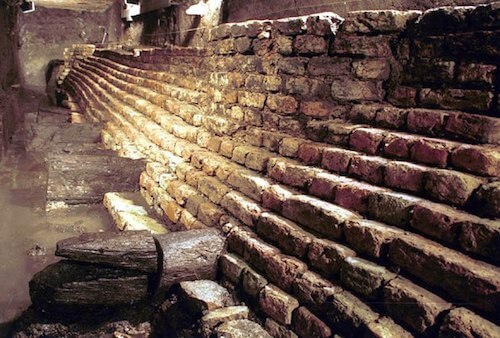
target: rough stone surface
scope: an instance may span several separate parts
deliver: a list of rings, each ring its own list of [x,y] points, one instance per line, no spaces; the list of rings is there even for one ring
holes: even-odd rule
[[[206,280],[199,280],[195,281],[186,281],[180,283],[180,296],[185,307],[193,314],[200,314],[205,311],[210,311],[234,305],[234,302],[227,289],[212,281]]]

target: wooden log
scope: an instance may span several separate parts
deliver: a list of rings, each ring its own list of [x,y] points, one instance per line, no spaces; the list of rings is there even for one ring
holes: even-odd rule
[[[146,300],[148,296],[148,276],[140,272],[116,268],[112,268],[63,260],[48,267],[35,275],[29,284],[31,299],[35,307],[53,311],[67,311],[80,308],[96,308],[104,306],[114,306],[137,303]]]
[[[55,155],[49,156],[48,163],[48,174],[47,203],[62,202],[69,204],[89,204],[101,202],[105,193],[111,191],[137,191],[139,188],[139,177],[141,172],[145,169],[145,165],[144,161],[105,155]]]
[[[159,286],[160,290],[167,290],[174,284],[184,281],[189,281],[205,279],[212,280],[216,277],[218,257],[222,254],[224,247],[225,239],[219,230],[211,228],[194,230],[168,233],[169,234],[155,236],[160,248],[160,258],[163,263],[161,268]]]
[[[158,261],[158,256],[155,242],[149,231],[130,231],[118,233],[85,233],[78,237],[70,238],[57,242],[56,255],[68,258],[75,261],[99,264],[108,266],[153,273],[157,271]]]

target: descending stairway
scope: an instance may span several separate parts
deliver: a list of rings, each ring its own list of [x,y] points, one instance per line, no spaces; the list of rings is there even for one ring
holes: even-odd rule
[[[144,51],[138,58],[121,51],[100,50],[82,55],[73,54],[71,70],[66,80],[67,89],[77,96],[88,120],[105,123],[102,139],[106,146],[126,156],[149,161],[140,177],[141,192],[150,205],[173,224],[171,231],[220,226],[227,233],[228,253],[220,259],[224,281],[237,286],[265,320],[267,330],[274,336],[284,336],[292,331],[304,336],[326,337],[331,335],[383,337],[476,335],[485,336],[497,334],[500,297],[500,225],[498,221],[500,193],[500,120],[490,111],[426,107],[423,98],[420,106],[407,108],[370,95],[370,90],[395,79],[378,72],[382,64],[397,61],[383,49],[383,42],[401,33],[420,13],[379,12],[362,18],[363,13],[351,14],[336,38],[332,55],[320,48],[330,33],[318,34],[322,23],[334,24],[337,16],[307,18],[307,32],[295,22],[306,19],[221,26],[215,32],[209,50],[183,49]],[[324,92],[308,93],[324,79],[337,73],[354,72],[365,79],[355,83],[361,94],[333,90],[334,100],[324,98]],[[365,50],[343,50],[342,41],[356,40]],[[279,49],[293,38],[298,55]],[[266,47],[266,38],[255,38],[261,31],[276,35]],[[370,35],[358,24],[373,19]],[[377,41],[367,48],[366,41]],[[468,8],[465,16],[475,14]]]

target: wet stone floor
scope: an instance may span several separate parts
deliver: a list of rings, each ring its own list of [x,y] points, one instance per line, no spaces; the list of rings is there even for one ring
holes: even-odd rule
[[[26,152],[23,146],[14,144],[9,149],[0,163],[0,338],[11,322],[30,306],[29,289],[29,281],[35,273],[58,260],[54,255],[55,248],[57,241],[86,232],[107,231],[111,226],[111,220],[102,204],[78,206],[45,212],[45,198],[47,187],[47,173],[43,157],[37,153]]]

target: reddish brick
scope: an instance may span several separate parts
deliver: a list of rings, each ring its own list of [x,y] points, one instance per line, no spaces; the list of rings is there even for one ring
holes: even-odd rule
[[[448,162],[448,158],[450,150],[450,146],[446,144],[437,141],[425,139],[421,139],[414,142],[412,147],[410,151],[410,155],[411,159],[417,162],[428,164],[442,168],[446,167]]]
[[[286,96],[278,94],[269,95],[266,104],[268,108],[281,114],[292,114],[296,112],[298,108],[298,103],[296,99],[292,96]]]
[[[308,233],[294,223],[278,216],[267,213],[263,213],[260,218],[256,226],[256,230],[258,234],[276,244],[284,253],[299,257],[304,257],[308,251],[309,245],[314,237],[312,234]]]
[[[406,123],[408,111],[400,108],[389,106],[382,106],[377,112],[375,119],[376,124],[381,126],[385,128],[396,129],[401,129],[406,127]]]
[[[294,49],[300,54],[324,54],[328,52],[328,46],[327,42],[325,38],[320,36],[304,35],[300,35],[295,38]]]
[[[222,198],[221,202],[221,206],[224,208],[246,225],[253,226],[256,221],[262,212],[262,207],[254,201],[239,193],[234,191],[231,191]]]
[[[476,253],[497,262],[500,262],[500,250],[497,249],[500,247],[500,224],[494,220],[487,220],[474,217],[470,217],[470,219],[466,219],[461,225],[461,229],[459,239],[460,246],[467,251]]]
[[[399,158],[406,159],[410,157],[410,149],[415,139],[410,136],[402,134],[391,133],[385,138],[384,143],[383,150],[384,154],[393,157]]]
[[[311,243],[309,248],[308,257],[311,266],[317,270],[327,278],[329,278],[339,273],[342,262],[348,257],[356,256],[356,252],[342,245],[328,240],[315,238]]]
[[[386,310],[391,317],[404,323],[417,332],[421,334],[436,323],[439,315],[445,311],[450,309],[452,305],[443,299],[416,285],[404,278],[398,277],[387,284],[384,288],[384,301]]]
[[[273,337],[278,338],[298,338],[298,337],[294,332],[290,330],[285,326],[278,323],[270,318],[267,318],[265,324],[265,328],[268,333]]]
[[[357,129],[350,135],[349,142],[350,147],[357,151],[360,151],[371,155],[376,154],[378,150],[380,145],[384,139],[386,134],[385,131],[380,130],[376,129],[364,128]]]
[[[266,262],[270,257],[279,255],[279,250],[276,248],[266,243],[256,236],[249,228],[237,226],[229,232],[227,239],[228,247],[229,251],[234,252],[244,259],[247,262],[257,267],[264,267]]]
[[[299,147],[298,154],[298,158],[306,164],[309,165],[317,165],[321,163],[323,150],[325,149],[325,146],[318,145],[313,143],[302,143]]]
[[[332,333],[331,329],[322,321],[312,313],[308,309],[304,307],[299,307],[294,313],[294,317],[293,325],[297,333],[302,337],[316,337],[320,338],[327,337],[331,337]]]
[[[294,293],[303,304],[308,304],[309,307],[316,311],[324,311],[326,308],[332,296],[337,293],[342,292],[342,288],[323,278],[319,275],[311,271],[307,271],[294,281]]]
[[[273,158],[269,160],[268,167],[268,176],[282,183],[295,187],[304,189],[308,187],[317,173],[322,172],[322,170],[315,168],[302,165],[295,161],[277,158]]]
[[[466,145],[463,145],[453,151],[451,155],[451,162],[453,166],[477,174],[487,176],[500,176],[500,151],[497,149]]]
[[[274,211],[281,212],[283,202],[295,193],[290,189],[282,186],[277,185],[273,185],[265,190],[262,195],[262,203],[264,207],[270,209]]]
[[[326,148],[323,152],[323,157],[321,165],[324,168],[337,173],[346,173],[348,169],[351,159],[355,156],[359,154],[352,151],[346,150],[339,148]]]
[[[498,304],[500,292],[500,279],[497,278],[500,273],[500,269],[492,265],[479,261],[474,260],[462,254],[416,235],[405,235],[394,239],[390,245],[389,260],[411,274],[431,286],[439,288],[454,298],[469,302],[473,306],[486,311],[495,311]]]
[[[353,157],[351,164],[349,168],[349,174],[353,176],[357,177],[365,181],[379,185],[383,183],[383,178],[385,166],[390,162],[382,158],[367,156],[358,156]]]
[[[259,304],[262,310],[268,315],[279,323],[287,325],[291,324],[292,320],[292,314],[295,309],[299,307],[299,304],[297,300],[276,287],[271,285],[267,285],[261,292],[259,298]]]
[[[423,189],[423,181],[427,168],[422,166],[416,165],[410,163],[404,162],[393,161],[393,162],[388,163],[385,169],[385,184],[387,187],[396,188],[405,191],[420,193]]]
[[[421,202],[421,199],[401,193],[389,191],[374,192],[369,198],[369,207],[368,214],[374,219],[393,225],[404,228],[408,223],[412,208],[417,203]]]
[[[293,285],[294,280],[307,271],[307,265],[296,258],[280,254],[281,255],[273,255],[272,257],[268,257],[262,266],[258,267],[262,270],[263,269],[267,278],[277,286],[286,291],[290,291]]]
[[[454,136],[483,143],[487,143],[500,144],[500,119],[496,118],[478,115],[461,113],[451,113],[446,124],[446,131]]]
[[[424,109],[413,109],[409,111],[407,121],[407,127],[410,131],[419,133],[424,134],[433,135],[437,135],[441,134],[444,129],[444,126],[446,118],[449,114],[444,111]]]
[[[335,109],[335,107],[332,103],[325,101],[305,101],[300,104],[300,112],[305,115],[315,118],[326,118],[330,116]]]
[[[353,181],[345,183],[339,184],[336,189],[334,203],[345,208],[351,210],[358,212],[361,214],[366,214],[368,210],[368,202],[369,196],[375,192],[381,191],[382,189],[360,182]]]
[[[415,107],[416,105],[417,90],[415,88],[402,86],[398,86],[393,90],[389,92],[388,101],[392,104],[403,107]]]

